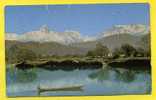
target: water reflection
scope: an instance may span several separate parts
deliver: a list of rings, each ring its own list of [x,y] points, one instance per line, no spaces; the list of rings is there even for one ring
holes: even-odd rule
[[[110,79],[117,81],[121,81],[127,83],[133,82],[135,79],[135,74],[138,73],[132,70],[119,69],[105,68],[103,69],[102,69],[96,72],[90,74],[87,76],[91,79],[96,79],[98,81],[103,82],[105,80],[112,80]]]
[[[116,73],[115,77],[116,75],[115,79],[116,78],[117,81],[122,81],[126,83],[129,83],[134,81],[135,79],[135,75],[136,73],[132,70],[125,70],[119,69],[117,70],[118,69],[114,70]]]
[[[106,69],[100,69],[99,71],[95,72],[92,73],[87,76],[91,79],[96,79],[101,82],[105,81],[103,80],[108,80],[110,78],[110,74],[108,68],[104,68]]]
[[[9,74],[10,78],[10,80],[14,81],[12,82],[24,83],[28,83],[36,80],[34,79],[37,79],[37,75],[35,71],[35,69],[27,70],[20,70],[13,68],[9,69],[8,69],[7,73]]]
[[[89,70],[82,70],[64,71],[62,70],[52,71],[41,69],[36,68],[29,70],[25,71],[12,68],[7,69],[7,95],[10,96],[38,96],[37,86],[39,86],[39,85],[43,88],[50,88],[72,86],[79,85],[83,85],[83,90],[85,91],[62,91],[47,92],[40,94],[44,96],[61,95],[103,95],[124,94],[138,94],[138,93],[142,94],[146,93],[150,93],[151,89],[151,78],[150,73],[143,71],[137,71],[125,69],[107,67],[103,69]]]

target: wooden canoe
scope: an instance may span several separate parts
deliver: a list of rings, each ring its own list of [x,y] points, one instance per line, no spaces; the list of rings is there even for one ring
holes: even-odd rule
[[[37,88],[39,93],[43,92],[47,92],[50,91],[48,92],[53,91],[83,91],[82,87],[84,86],[81,85],[79,86],[69,86],[65,87],[51,88],[41,88],[39,85],[38,88]]]

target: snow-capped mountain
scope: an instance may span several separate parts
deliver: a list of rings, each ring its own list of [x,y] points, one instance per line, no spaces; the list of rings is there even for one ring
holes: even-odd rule
[[[46,25],[43,26],[38,30],[30,32],[25,33],[20,35],[15,33],[7,33],[6,36],[6,40],[16,40],[24,42],[32,41],[39,42],[51,42],[51,41],[60,43],[65,44],[74,43],[78,42],[83,41],[83,40],[79,32],[75,31],[71,31],[59,32],[50,31]]]
[[[148,34],[150,29],[149,30],[149,26],[144,25],[140,24],[132,24],[130,25],[116,25],[110,29],[102,33],[101,36],[104,37],[115,35],[120,34],[128,34],[137,36],[142,35]]]
[[[18,37],[19,39],[19,35],[15,33],[6,33],[5,35],[5,39],[8,40],[19,40]]]
[[[79,32],[75,31],[70,31],[60,32],[50,31],[46,25],[44,25],[38,30],[25,33],[21,34],[21,35],[14,33],[7,33],[6,36],[6,40],[15,40],[25,42],[31,41],[38,42],[55,42],[63,44],[71,44],[75,43],[91,41],[95,41],[104,37],[106,37],[120,34],[129,34],[134,36],[138,36],[148,34],[149,32],[149,27],[145,25],[139,24],[134,24],[130,25],[116,25],[110,29],[104,32],[99,36],[92,37],[86,36],[82,36]]]
[[[91,50],[94,50],[97,44],[97,43],[101,43],[101,44],[106,46],[112,51],[116,48],[118,48],[122,46],[124,44],[129,44],[137,48],[138,47],[140,47],[148,49],[150,44],[150,34],[146,34],[149,33],[149,29],[147,28],[143,25],[132,25],[134,26],[128,25],[120,25],[116,26],[113,27],[116,27],[111,30],[112,31],[109,30],[103,34],[102,35],[101,37],[93,37],[81,36],[79,32],[73,31],[58,32],[50,31],[47,26],[44,26],[42,27],[38,30],[30,32],[25,33],[20,35],[15,33],[10,33],[6,34],[6,51],[12,52],[10,51],[13,51],[9,48],[14,47],[14,45],[18,46],[20,48],[26,48],[30,50],[35,52],[38,55],[82,55],[86,55],[87,52]],[[27,42],[27,41],[31,41],[32,42]],[[141,40],[146,39],[143,41]],[[16,41],[11,41],[14,40]]]

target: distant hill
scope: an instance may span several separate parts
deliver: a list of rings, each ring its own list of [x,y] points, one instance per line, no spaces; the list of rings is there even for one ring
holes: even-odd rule
[[[19,48],[23,48],[28,49],[34,52],[38,55],[46,56],[57,55],[73,55],[77,54],[80,55],[84,53],[85,52],[81,51],[83,50],[75,47],[72,47],[64,45],[54,42],[46,42],[42,43],[36,42],[22,42],[16,41],[6,40],[6,51],[12,52],[11,51],[11,47],[14,47],[15,46]]]
[[[140,43],[142,36],[136,36],[128,34],[117,34],[113,35],[101,38],[95,41],[84,42],[80,43],[70,44],[74,47],[86,49],[94,49],[96,45],[98,42],[106,46],[111,50],[113,50],[115,48],[119,47],[123,44],[129,44],[135,47],[139,47],[141,45]]]
[[[142,36],[139,42],[141,47],[145,49],[146,50],[150,50],[151,48],[151,40],[150,36],[151,38],[150,34],[146,34]]]

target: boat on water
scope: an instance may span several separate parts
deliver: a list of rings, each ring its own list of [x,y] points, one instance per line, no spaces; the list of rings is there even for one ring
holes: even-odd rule
[[[59,91],[83,91],[83,88],[82,87],[84,86],[80,85],[78,86],[68,86],[64,87],[52,88],[45,88],[38,86],[37,90],[38,90],[39,93],[45,92],[49,92],[56,91],[54,92]]]

